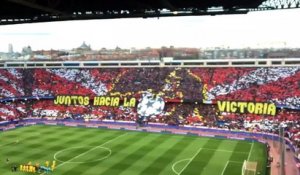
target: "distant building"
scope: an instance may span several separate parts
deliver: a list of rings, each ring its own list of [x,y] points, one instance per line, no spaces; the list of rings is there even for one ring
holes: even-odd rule
[[[87,52],[91,51],[91,46],[86,44],[84,41],[80,46],[74,49],[72,49],[76,52],[74,53],[83,54]]]
[[[68,56],[68,53],[64,51],[55,50],[51,49],[52,50],[42,50],[34,51],[33,53],[33,57],[32,59],[36,60],[43,59],[60,60],[62,59],[60,57],[64,56]]]
[[[14,45],[10,44],[8,46],[8,53],[13,53],[14,51],[13,50],[13,46]]]
[[[32,55],[33,51],[32,53],[32,49],[31,46],[25,46],[27,47],[23,47],[22,50],[22,54],[23,56]]]

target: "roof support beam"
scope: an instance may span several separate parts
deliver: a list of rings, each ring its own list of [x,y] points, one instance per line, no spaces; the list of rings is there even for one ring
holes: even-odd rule
[[[33,2],[28,1],[24,0],[7,0],[7,1],[21,5],[31,8],[38,10],[39,10],[53,14],[62,14],[64,13],[58,10],[43,6],[40,5]]]
[[[160,1],[162,5],[167,7],[168,9],[172,11],[176,11],[176,8],[171,4],[169,0],[160,0]]]

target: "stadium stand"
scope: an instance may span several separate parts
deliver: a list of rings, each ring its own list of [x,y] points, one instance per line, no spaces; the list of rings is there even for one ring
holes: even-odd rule
[[[0,120],[10,120],[31,117],[60,119],[65,118],[82,119],[86,117],[101,120],[107,119],[112,120],[135,121],[138,116],[137,109],[123,106],[116,107],[84,105],[69,106],[65,105],[55,105],[53,100],[56,95],[83,95],[92,98],[96,96],[113,96],[141,98],[141,92],[148,91],[163,97],[166,103],[164,112],[158,115],[151,116],[147,122],[154,122],[172,125],[187,125],[213,127],[254,131],[277,133],[279,125],[286,128],[286,136],[300,149],[300,89],[300,67],[265,67],[261,68],[247,67],[210,68],[150,67],[148,68],[48,68],[38,68],[26,69],[14,68],[0,69]],[[273,116],[267,115],[227,113],[219,111],[216,103],[219,100],[235,101],[266,102],[274,103],[277,108],[277,115]]]

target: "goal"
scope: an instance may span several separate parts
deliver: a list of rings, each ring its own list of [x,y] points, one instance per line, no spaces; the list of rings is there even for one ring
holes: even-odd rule
[[[242,167],[242,175],[256,175],[257,166],[257,162],[253,162],[245,160]]]

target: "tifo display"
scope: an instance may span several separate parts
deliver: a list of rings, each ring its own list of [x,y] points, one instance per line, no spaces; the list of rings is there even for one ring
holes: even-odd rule
[[[120,174],[122,168],[122,174],[176,174],[227,175],[256,174],[267,175],[265,167],[272,160],[268,154],[260,160],[259,155],[265,154],[266,138],[252,138],[252,133],[265,133],[278,136],[279,131],[284,131],[284,135],[291,148],[298,150],[300,146],[300,67],[293,66],[287,67],[276,67],[174,67],[90,68],[32,68],[28,69],[0,68],[0,131],[5,131],[4,135],[12,136],[19,141],[12,140],[0,135],[4,143],[0,143],[0,149],[5,150],[4,157],[17,157],[7,163],[14,169],[27,173],[88,174],[94,175],[96,171],[105,174]],[[98,136],[93,137],[92,130],[84,127],[94,127],[98,129],[100,122],[106,128],[125,130],[129,129],[114,124],[130,126],[129,130],[137,130],[141,133],[123,131],[97,130]],[[174,136],[169,134],[203,135],[193,132],[200,128],[217,129],[213,131],[201,130],[207,134],[203,136],[222,138],[222,139],[196,137],[192,136]],[[219,131],[248,132],[250,137],[229,134],[231,139],[244,140],[248,141],[226,140],[228,136],[218,135]],[[58,162],[53,166],[39,166],[23,163],[29,161],[44,162],[48,160]],[[62,131],[62,136],[55,136],[61,132],[46,126],[40,126],[50,124],[75,126],[79,128],[53,127]],[[26,156],[18,150],[29,150],[32,146],[37,149],[35,153],[37,157],[30,153]],[[141,161],[148,153],[155,156],[144,158],[151,160],[143,166]],[[25,125],[39,125],[8,131]],[[119,150],[128,149],[131,154],[122,154]],[[30,130],[35,131],[28,135],[18,132]],[[151,128],[153,132],[162,132],[158,135],[147,133]],[[89,172],[83,172],[81,167],[91,168]],[[0,167],[0,172],[4,169],[7,174],[7,165]],[[98,166],[102,169],[92,168],[91,163]],[[299,161],[299,156],[296,151],[295,161]],[[21,140],[15,132],[26,138]],[[114,154],[121,155],[114,160]],[[34,133],[41,133],[41,135],[31,135]],[[170,126],[170,130],[162,130]],[[223,160],[219,165],[215,162]],[[78,129],[82,133],[74,132]],[[187,132],[186,128],[192,130]]]

